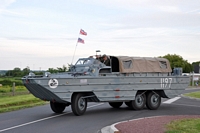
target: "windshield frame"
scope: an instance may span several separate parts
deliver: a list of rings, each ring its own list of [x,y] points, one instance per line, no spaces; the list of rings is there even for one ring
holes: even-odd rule
[[[82,58],[78,59],[78,60],[75,64],[74,66],[78,66],[76,67],[81,66],[83,66],[96,65],[94,66],[98,65],[99,67],[99,65],[103,67],[105,66],[105,64],[98,60],[93,58]],[[78,64],[78,62],[82,61],[80,60],[85,60],[86,62],[86,60],[90,62],[86,63]]]
[[[78,60],[75,64],[75,66],[84,66],[88,65],[93,64],[94,60],[93,58],[82,58],[78,59]],[[80,61],[80,64],[77,63],[79,63]],[[81,62],[81,61],[82,61],[83,62]]]
[[[92,60],[89,58],[82,58],[78,60],[75,64],[75,66],[82,66],[85,65],[83,66],[87,65],[92,64]]]

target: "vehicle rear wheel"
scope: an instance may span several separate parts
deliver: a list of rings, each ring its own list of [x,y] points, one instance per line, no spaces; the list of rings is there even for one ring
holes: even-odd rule
[[[50,101],[50,106],[53,112],[57,113],[61,113],[65,110],[66,104],[62,103],[59,103]]]
[[[149,92],[147,96],[147,100],[146,104],[147,108],[151,110],[155,110],[158,109],[159,105],[160,107],[161,102],[161,98],[158,94],[151,92],[150,93]]]
[[[79,116],[84,114],[87,108],[87,99],[83,98],[83,94],[81,93],[76,93],[78,94],[74,94],[72,98],[72,101],[71,106],[72,110],[75,115]]]
[[[122,102],[109,102],[109,105],[114,108],[118,108],[124,103]]]
[[[145,94],[142,94],[138,93],[135,98],[135,100],[133,100],[128,103],[127,103],[130,108],[136,110],[142,110],[144,107],[146,103],[146,98]]]

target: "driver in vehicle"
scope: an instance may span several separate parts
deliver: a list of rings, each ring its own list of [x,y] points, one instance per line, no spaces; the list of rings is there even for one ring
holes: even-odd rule
[[[97,58],[99,60],[107,66],[110,66],[110,60],[107,55],[104,54],[102,57],[96,56],[96,60]]]

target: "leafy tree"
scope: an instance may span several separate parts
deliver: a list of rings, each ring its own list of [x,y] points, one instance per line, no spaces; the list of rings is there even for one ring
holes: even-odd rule
[[[30,70],[30,69],[28,66],[22,70],[21,69],[17,67],[12,70],[7,71],[5,75],[6,76],[19,77],[21,77],[29,74]]]
[[[68,63],[68,66],[64,65],[61,67],[57,67],[57,69],[52,68],[48,68],[48,70],[47,71],[51,73],[65,72],[69,71],[69,69],[70,65]]]
[[[48,70],[47,71],[51,73],[57,73],[59,71],[56,69],[52,68],[48,68]]]
[[[183,59],[180,55],[172,54],[168,54],[164,56],[160,56],[160,57],[168,59],[170,63],[172,69],[174,69],[176,67],[182,67],[183,69],[183,73],[188,73],[193,71],[193,67],[192,66],[188,61]]]
[[[18,77],[22,76],[21,69],[17,67],[12,70],[7,71],[5,75],[8,76]]]
[[[34,71],[34,74],[37,75],[43,75],[44,71]]]
[[[26,75],[28,75],[30,72],[30,68],[28,66],[22,70],[23,76]]]
[[[197,64],[199,65],[200,63],[200,61],[196,61],[198,62],[193,62],[192,65]]]
[[[68,69],[64,64],[61,69],[61,67],[57,67],[58,72],[66,72]]]
[[[21,76],[21,69],[17,67],[13,69],[13,75],[14,77]]]
[[[12,76],[13,75],[12,72],[13,74],[12,70],[8,70],[5,75],[6,76]]]

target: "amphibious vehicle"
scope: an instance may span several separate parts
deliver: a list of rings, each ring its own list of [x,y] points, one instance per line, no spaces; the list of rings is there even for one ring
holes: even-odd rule
[[[81,58],[74,64],[76,65],[71,66],[69,72],[58,73],[54,74],[47,72],[43,75],[39,76],[30,73],[29,75],[22,78],[22,80],[27,89],[36,97],[46,101],[50,101],[50,106],[52,110],[56,113],[62,113],[67,106],[71,105],[72,110],[75,115],[82,115],[86,112],[88,102],[108,102],[110,106],[114,108],[118,108],[124,103],[130,108],[134,110],[142,110],[146,106],[148,109],[153,110],[157,109],[161,103],[161,98],[172,98],[180,94],[188,86],[189,82],[189,76],[182,76],[181,69],[175,69],[173,73],[168,60],[164,58],[136,57],[120,56],[108,56],[110,61],[110,66],[107,66],[95,58],[91,57],[87,58]]]

